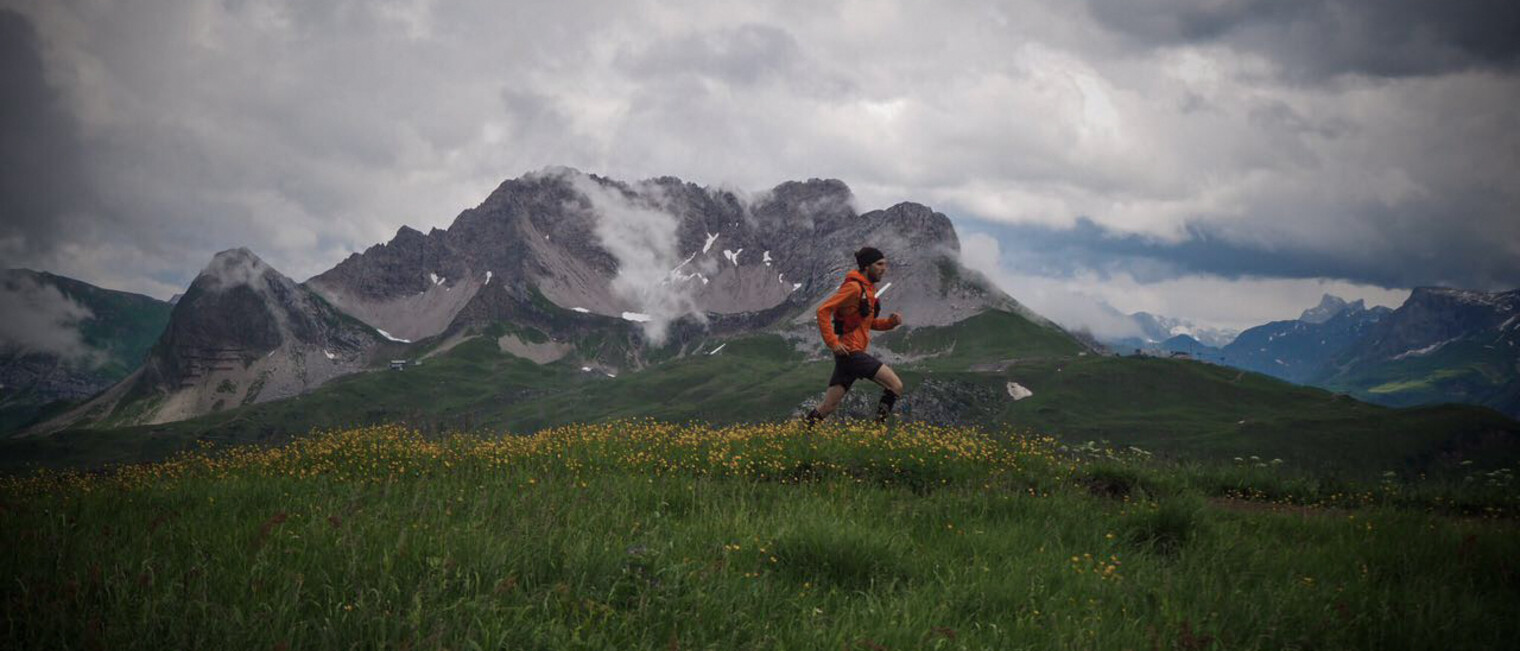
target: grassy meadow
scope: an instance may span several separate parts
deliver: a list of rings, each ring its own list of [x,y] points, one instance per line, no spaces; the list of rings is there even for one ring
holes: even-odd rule
[[[1462,479],[1346,484],[1294,472],[1290,464],[1251,458],[1212,464],[1157,461],[1143,450],[1064,446],[1053,438],[1021,432],[834,423],[809,431],[794,423],[713,426],[638,420],[554,428],[531,436],[425,435],[394,425],[317,432],[278,446],[204,447],[164,461],[90,473],[46,471],[0,479],[0,645],[6,648],[793,649],[1497,649],[1520,637],[1520,586],[1514,469],[1475,471]]]

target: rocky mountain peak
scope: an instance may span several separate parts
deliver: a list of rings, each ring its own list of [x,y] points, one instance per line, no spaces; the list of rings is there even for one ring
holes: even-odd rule
[[[234,406],[298,395],[337,377],[361,370],[380,343],[380,336],[288,278],[244,247],[217,253],[174,306],[162,333],[138,371],[77,409],[37,427],[44,432],[82,422],[112,420],[117,424],[155,423],[178,420]]]
[[[843,225],[843,221],[856,216],[853,193],[844,182],[834,179],[811,179],[803,182],[789,181],[779,184],[756,199],[750,210],[758,220],[789,228],[822,228],[829,230]]]
[[[1324,323],[1354,305],[1348,303],[1342,298],[1326,293],[1317,306],[1304,310],[1298,320],[1309,323]],[[1360,300],[1355,303],[1354,309],[1364,309],[1364,304]]]
[[[921,204],[910,202],[901,202],[881,212],[881,216],[903,233],[909,237],[908,246],[915,248],[932,246],[957,255],[960,251],[958,237],[948,217]],[[877,213],[868,213],[865,217],[874,217]]]
[[[203,291],[224,291],[239,286],[257,286],[263,283],[271,267],[246,247],[239,247],[218,252],[192,283],[192,287],[199,285]]]
[[[812,178],[805,181],[786,181],[774,187],[770,193],[771,200],[791,204],[824,201],[849,203],[854,201],[853,191],[843,181],[836,179],[824,179]]]

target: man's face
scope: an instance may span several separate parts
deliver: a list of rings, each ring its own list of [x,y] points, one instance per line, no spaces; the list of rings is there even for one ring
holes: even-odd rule
[[[883,258],[866,267],[866,274],[869,280],[874,283],[880,280],[886,272],[887,268],[887,260]]]

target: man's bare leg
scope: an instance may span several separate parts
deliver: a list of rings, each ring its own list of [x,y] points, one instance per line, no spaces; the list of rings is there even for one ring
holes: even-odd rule
[[[884,388],[900,396],[903,391],[903,384],[901,380],[889,366],[883,364],[877,372],[871,379]]]
[[[827,390],[823,402],[808,415],[806,421],[809,426],[826,417],[836,409],[842,400],[846,392],[846,388],[841,385],[831,385]]]
[[[840,384],[828,387],[823,401],[817,409],[821,417],[826,417],[832,413],[838,407],[846,393],[846,388]]]
[[[891,412],[896,401],[901,395],[903,391],[903,383],[893,370],[883,364],[871,380],[882,386],[884,390],[878,405],[876,422],[883,423]]]

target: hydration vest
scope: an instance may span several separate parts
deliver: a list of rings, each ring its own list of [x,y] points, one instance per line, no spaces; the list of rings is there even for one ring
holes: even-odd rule
[[[864,319],[873,318],[879,313],[880,305],[879,298],[873,305],[864,284],[854,278],[847,278],[841,286],[853,283],[860,285],[860,293],[857,309],[853,314],[844,314],[842,310],[835,310],[832,323],[836,336],[841,336],[858,328]]]

